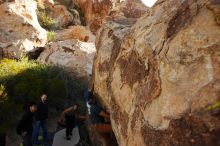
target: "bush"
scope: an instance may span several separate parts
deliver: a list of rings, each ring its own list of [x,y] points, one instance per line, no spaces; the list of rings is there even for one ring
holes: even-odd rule
[[[47,31],[47,38],[48,42],[50,42],[54,40],[55,38],[55,33],[53,31],[49,31],[48,33]]]
[[[14,122],[15,116],[13,115],[15,115],[20,112],[17,111],[21,111],[18,105],[16,105],[14,101],[8,97],[8,96],[6,92],[5,88],[1,83],[0,88],[0,133],[7,131],[7,129],[8,129],[12,126],[15,121]]]
[[[18,61],[14,60],[6,59],[1,60],[0,65],[0,80],[1,86],[0,95],[0,115],[9,115],[14,112],[15,109],[19,112],[22,108],[26,108],[27,103],[33,100],[38,101],[40,96],[44,93],[48,95],[50,109],[51,108],[59,110],[63,109],[66,103],[71,104],[77,101],[83,102],[83,93],[85,89],[85,83],[83,79],[76,76],[70,76],[64,69],[59,67],[40,64],[34,61],[30,61],[26,58],[22,58]],[[6,123],[10,123],[8,119],[4,117],[1,121],[6,121]],[[12,108],[17,106],[18,108]],[[0,127],[2,127],[1,124],[0,122]]]
[[[44,10],[40,10],[37,12],[38,18],[38,20],[41,26],[46,29],[49,30],[50,30],[55,23],[55,22],[52,18],[48,16]]]

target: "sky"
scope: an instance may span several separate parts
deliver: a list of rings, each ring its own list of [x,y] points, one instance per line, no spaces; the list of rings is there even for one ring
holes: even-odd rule
[[[141,0],[146,6],[151,7],[155,4],[157,0]]]

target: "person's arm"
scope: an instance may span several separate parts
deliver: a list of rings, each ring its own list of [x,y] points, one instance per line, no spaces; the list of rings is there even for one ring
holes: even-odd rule
[[[70,107],[66,109],[61,113],[61,118],[59,119],[64,120],[65,118],[65,114],[71,111],[72,109],[73,111],[73,107]]]
[[[106,118],[110,118],[110,115],[106,112],[102,110],[99,114],[101,116]]]
[[[86,120],[87,118],[87,117],[82,115],[76,114],[76,117],[79,119]]]

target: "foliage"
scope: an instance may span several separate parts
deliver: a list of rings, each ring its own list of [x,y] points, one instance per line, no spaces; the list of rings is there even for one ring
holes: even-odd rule
[[[50,42],[54,40],[55,38],[55,33],[53,31],[49,31],[48,33],[47,31],[47,38],[48,42]]]
[[[5,87],[2,85],[0,85],[0,103],[6,102],[8,100],[7,93],[5,93]]]
[[[45,10],[39,10],[37,13],[39,22],[42,27],[48,30],[50,30],[55,23],[55,22],[52,18],[48,16]]]
[[[1,85],[0,96],[1,94],[0,103],[0,115],[10,115],[14,110],[19,111],[23,108],[24,109],[28,103],[28,102],[33,100],[38,101],[40,96],[44,93],[48,95],[49,104],[52,109],[60,110],[64,108],[65,103],[71,104],[74,102],[79,101],[82,103],[83,98],[83,93],[85,89],[85,83],[82,78],[75,76],[70,76],[64,69],[59,67],[40,64],[34,61],[30,61],[24,57],[17,61],[9,59],[5,59],[1,60],[0,65],[0,81]],[[5,121],[7,124],[9,120],[4,118],[3,120],[0,119],[1,121]],[[70,100],[72,102],[66,102]],[[19,108],[12,108],[17,107]]]
[[[220,108],[220,101],[218,101],[213,104],[209,106],[208,106],[207,110],[214,110],[218,108]]]
[[[10,128],[14,121],[13,122],[14,116],[14,114],[15,116],[17,112],[18,114],[19,109],[20,109],[18,105],[14,104],[16,103],[12,101],[8,96],[6,92],[5,88],[1,83],[0,88],[0,132],[8,131],[6,130],[9,128]]]
[[[45,9],[44,2],[44,0],[36,0],[38,9],[41,10]]]

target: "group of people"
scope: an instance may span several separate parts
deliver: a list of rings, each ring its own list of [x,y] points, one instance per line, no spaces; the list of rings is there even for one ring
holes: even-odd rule
[[[45,94],[43,94],[40,99],[39,103],[37,103],[33,101],[29,103],[27,108],[21,119],[18,123],[16,129],[17,133],[22,136],[23,142],[23,146],[31,146],[34,144],[38,145],[39,143],[38,139],[40,127],[42,129],[43,137],[44,141],[47,141],[48,137],[48,135],[46,121],[48,117],[48,110],[47,95]],[[33,143],[32,141],[33,138]]]
[[[19,122],[16,129],[18,134],[22,136],[23,142],[23,146],[32,146],[33,144],[38,145],[39,143],[38,138],[39,134],[39,130],[42,129],[43,139],[45,141],[49,140],[48,139],[47,124],[48,112],[48,108],[47,95],[43,94],[40,99],[39,103],[34,102],[30,102],[26,111]],[[97,132],[106,133],[111,133],[112,131],[111,125],[109,121],[110,121],[110,115],[99,106],[93,94],[93,88],[87,91],[84,96],[86,101],[86,104],[88,112],[89,119],[92,125],[93,125]],[[78,126],[84,122],[87,118],[88,117],[84,115],[80,115],[78,111],[80,107],[80,105],[78,104],[74,104],[66,109],[62,112],[59,118],[59,123],[63,123],[63,127],[64,125],[66,129],[66,140],[70,140],[71,138],[73,128],[78,125]],[[80,121],[81,123],[77,122]]]

